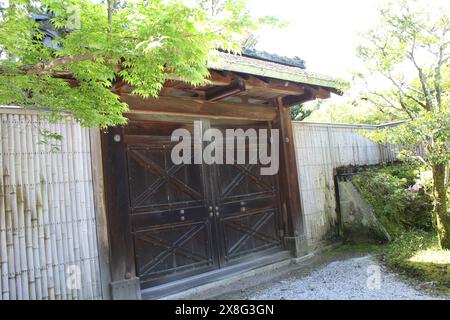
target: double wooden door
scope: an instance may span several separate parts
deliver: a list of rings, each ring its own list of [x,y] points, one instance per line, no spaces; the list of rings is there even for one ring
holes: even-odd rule
[[[232,151],[226,142],[224,156],[226,152],[233,152],[240,148],[244,148],[247,155],[246,164],[216,164],[194,163],[194,145],[192,145],[191,163],[174,164],[171,157],[172,149],[178,142],[170,141],[173,130],[183,128],[194,135],[194,130],[201,132],[210,127],[217,129],[224,133],[226,129],[243,128],[267,128],[268,123],[259,123],[250,125],[234,124],[217,124],[204,122],[173,123],[165,122],[129,123],[123,134],[128,180],[128,212],[134,248],[136,271],[143,288],[153,286],[185,277],[235,264],[277,251],[281,249],[277,176],[264,176],[260,174],[260,163],[252,164],[248,160],[250,143],[245,143],[246,147],[236,145]],[[205,146],[205,142],[196,142],[192,139],[193,143],[201,143],[201,150]]]

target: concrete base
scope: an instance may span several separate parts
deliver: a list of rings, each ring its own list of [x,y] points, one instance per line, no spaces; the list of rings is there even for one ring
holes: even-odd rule
[[[301,257],[287,259],[245,272],[240,273],[203,285],[183,291],[179,293],[166,296],[159,300],[166,300],[203,299],[204,295],[210,299],[214,299],[216,294],[223,295],[229,290],[237,285],[244,285],[243,290],[245,290],[245,283],[253,285],[252,279],[256,277],[260,277],[268,274],[273,275],[286,273],[290,270],[298,270],[298,268],[306,267],[313,264],[316,258],[320,255],[322,251],[341,245],[338,243],[325,247],[323,247]]]
[[[298,258],[304,256],[310,252],[310,248],[308,247],[307,240],[305,235],[300,235],[302,236],[290,237],[285,237],[284,240],[287,247],[288,248],[290,248],[291,253],[294,258]]]
[[[214,299],[214,297],[225,294],[229,290],[234,290],[231,288],[241,285],[243,289],[246,289],[246,282],[250,287],[254,285],[253,280],[255,278],[263,276],[263,277],[282,274],[291,270],[298,270],[298,268],[308,267],[318,259],[323,251],[332,249],[342,244],[339,242],[318,248],[314,251],[297,258],[288,258],[268,265],[242,272],[238,272],[234,274],[201,285],[172,294],[159,297],[160,300],[179,300],[190,299],[199,300],[208,299]],[[147,299],[144,293],[143,300]]]
[[[111,283],[111,296],[113,300],[141,300],[141,295],[140,282],[138,277],[127,280],[124,280]]]
[[[223,286],[227,286],[244,279],[258,275],[264,273],[273,271],[280,268],[285,267],[293,263],[292,259],[288,259],[252,270],[227,277],[224,279],[216,281],[200,286],[175,294],[163,297],[159,300],[178,300],[189,299],[191,296],[200,294],[217,287]]]
[[[192,276],[143,290],[142,295],[143,300],[147,300],[160,299],[164,297],[178,294],[180,292],[187,292],[193,288],[198,288],[213,283],[221,283],[217,281],[232,279],[244,274],[250,273],[265,266],[275,265],[279,262],[290,261],[290,254],[286,251],[280,251],[270,255],[265,255],[261,257],[252,259],[241,263]]]

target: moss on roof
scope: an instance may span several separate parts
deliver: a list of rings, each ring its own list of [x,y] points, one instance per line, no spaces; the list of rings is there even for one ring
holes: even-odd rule
[[[243,73],[271,78],[285,80],[300,83],[315,85],[333,89],[340,94],[348,88],[348,84],[345,81],[316,73],[307,71],[299,67],[288,66],[278,63],[252,58],[246,56],[220,52],[219,52],[208,62],[208,68],[216,70],[223,70]]]

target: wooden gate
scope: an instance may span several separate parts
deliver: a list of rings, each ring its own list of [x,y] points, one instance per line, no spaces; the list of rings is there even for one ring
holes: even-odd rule
[[[215,125],[205,121],[193,123],[143,122],[130,122],[120,135],[123,140],[123,155],[127,179],[126,192],[125,196],[128,209],[124,214],[128,217],[129,231],[125,227],[122,232],[131,232],[131,248],[123,248],[134,252],[136,274],[140,279],[142,289],[178,279],[235,264],[281,250],[279,211],[276,176],[260,176],[260,164],[216,164],[212,165],[194,164],[194,150],[192,150],[192,164],[174,164],[171,159],[172,148],[177,142],[171,142],[171,134],[175,129],[184,128],[193,134],[195,125],[200,126],[199,131],[210,126],[218,129],[225,133],[225,129],[233,128],[232,125]],[[246,152],[249,157],[252,145],[246,142]],[[112,131],[106,139],[119,140]],[[251,127],[266,128],[267,124],[262,122]],[[245,130],[248,127],[236,126]]]
[[[232,154],[239,150],[245,152],[246,158],[245,164],[239,164],[235,155],[234,164],[220,164],[213,167],[213,177],[214,203],[218,228],[220,258],[221,266],[229,265],[243,260],[249,256],[253,258],[257,255],[267,254],[267,250],[280,247],[279,222],[277,189],[276,185],[278,181],[276,176],[261,175],[260,170],[261,166],[258,160],[258,145],[246,138],[244,146],[233,142],[230,147],[230,140],[226,138],[225,151]],[[224,138],[226,129],[236,129],[249,130],[268,129],[267,123],[261,123],[250,125],[234,125],[230,124],[219,126],[211,126],[222,131]]]

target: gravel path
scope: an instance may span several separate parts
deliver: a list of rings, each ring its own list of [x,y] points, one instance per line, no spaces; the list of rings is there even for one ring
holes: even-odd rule
[[[248,300],[279,299],[296,300],[307,299],[311,300],[318,299],[346,300],[351,299],[371,300],[386,299],[390,300],[403,299],[436,299],[435,297],[429,296],[421,293],[409,284],[403,281],[396,275],[385,270],[371,255],[362,257],[349,259],[348,260],[332,262],[314,271],[310,275],[297,279],[293,278],[285,280],[279,281],[269,288],[249,294]]]

